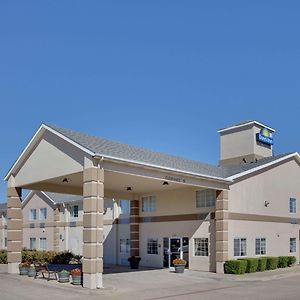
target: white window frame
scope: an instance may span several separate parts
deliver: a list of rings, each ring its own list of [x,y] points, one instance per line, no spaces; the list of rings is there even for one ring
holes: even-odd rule
[[[142,212],[152,212],[156,211],[156,196],[154,195],[150,195],[152,196],[148,196],[142,197]]]
[[[265,237],[259,237],[261,238],[256,238],[255,241],[255,254],[258,256],[266,255],[267,251],[267,241]],[[259,253],[257,253],[257,251],[259,248]],[[260,243],[259,244],[259,245],[256,244]],[[264,246],[263,244],[264,242]],[[262,253],[263,252],[265,253]]]
[[[70,213],[72,218],[78,218],[79,214],[79,206],[77,205],[73,205],[72,204]],[[75,216],[75,209],[73,208],[77,207],[77,216]]]
[[[45,237],[40,237],[39,240],[39,250],[46,251],[47,249],[47,238]],[[45,246],[43,249],[41,246],[42,242],[41,244],[41,241],[45,241]]]
[[[32,221],[38,220],[37,219],[37,210],[35,209],[30,209],[29,212],[29,220]],[[34,216],[33,218],[33,214],[31,213],[35,212],[34,215]]]
[[[148,238],[147,241],[147,254],[152,255],[158,255],[158,239],[152,238]]]
[[[297,211],[297,202],[296,198],[292,198],[292,196],[289,200],[289,212],[292,213],[296,213]]]
[[[245,238],[234,238],[233,243],[234,257],[246,257],[247,255],[247,239]],[[235,241],[239,241],[239,247],[238,245],[239,249],[238,254],[236,254],[235,249]],[[245,242],[245,250],[243,253],[242,250],[242,242]]]
[[[208,257],[209,255],[209,239],[207,238],[203,238],[203,237],[201,238],[194,238],[193,249],[194,249],[193,256],[200,257]]]
[[[290,238],[290,253],[296,253],[297,251],[297,239],[295,238]]]
[[[126,254],[130,253],[130,239],[122,238],[120,238],[120,250],[119,248],[120,253],[126,253]]]
[[[208,189],[204,189],[206,190],[200,190],[196,191],[196,208],[210,208],[215,207],[216,199],[216,190]]]
[[[32,250],[36,249],[36,241],[36,237],[30,237],[29,242],[29,248]],[[34,245],[35,245],[33,248],[32,245],[32,241],[34,241]]]
[[[48,214],[47,208],[40,208],[39,211],[39,220],[42,221],[48,220],[47,219],[47,212]]]

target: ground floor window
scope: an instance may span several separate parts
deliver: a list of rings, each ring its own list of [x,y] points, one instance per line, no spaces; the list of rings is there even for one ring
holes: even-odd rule
[[[247,255],[246,246],[246,238],[235,238],[234,241],[234,256],[245,256]]]
[[[256,245],[255,252],[256,250],[256,255],[265,255],[266,253],[266,238],[256,238]]]
[[[120,253],[129,253],[130,251],[130,239],[120,239]]]
[[[36,238],[30,238],[30,247],[29,245],[30,249],[36,249]]]
[[[296,252],[296,238],[290,238],[290,253],[292,253]]]
[[[156,239],[148,239],[147,242],[147,254],[158,254],[158,240]]]
[[[194,241],[194,255],[197,256],[208,256],[208,238],[195,238]]]
[[[45,238],[40,238],[40,250],[47,250],[47,239]]]

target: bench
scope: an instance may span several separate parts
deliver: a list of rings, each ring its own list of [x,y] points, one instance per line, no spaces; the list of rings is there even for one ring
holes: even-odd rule
[[[38,262],[34,262],[35,271],[36,271],[35,279],[41,274],[43,277],[44,279],[46,274],[48,282],[51,278],[51,274],[52,275],[54,275],[54,278],[51,279],[53,279],[57,280],[57,272],[55,271],[49,270],[47,264],[45,264]]]

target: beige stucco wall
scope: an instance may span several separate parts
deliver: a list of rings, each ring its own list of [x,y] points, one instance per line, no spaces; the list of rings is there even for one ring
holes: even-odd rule
[[[300,218],[300,191],[299,187],[300,169],[298,164],[292,160],[267,171],[248,178],[232,185],[229,192],[229,212],[254,215],[248,218],[255,218],[255,215],[259,215],[278,217],[285,217],[288,222],[291,218]],[[229,239],[228,243],[229,251],[229,257],[233,258],[233,238],[247,238],[247,256],[255,256],[255,237],[265,237],[267,240],[267,255],[292,255],[289,252],[289,238],[296,238],[297,242],[297,253],[291,253],[299,258],[299,235],[300,225],[296,224],[277,222],[246,221],[236,220],[230,220],[228,229]],[[297,213],[289,213],[289,201],[290,197],[297,199]],[[270,202],[266,208],[265,201]]]
[[[43,237],[47,238],[47,250],[53,250],[53,235],[54,237],[53,224],[54,220],[53,207],[49,203],[44,196],[39,193],[33,195],[22,209],[23,219],[23,247],[30,248],[30,238],[36,238],[36,245],[39,250],[39,239]],[[43,221],[39,220],[39,208],[47,208],[47,219]],[[30,209],[36,209],[37,213],[37,220],[33,221],[29,220]],[[45,228],[40,228],[40,223],[45,223]],[[34,224],[34,228],[29,228],[30,224]]]

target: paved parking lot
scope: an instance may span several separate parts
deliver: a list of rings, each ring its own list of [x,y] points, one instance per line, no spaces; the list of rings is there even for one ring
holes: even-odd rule
[[[26,299],[35,300],[62,299],[66,300],[71,299],[75,300],[88,298],[91,299],[142,299],[149,300],[168,299],[172,300],[183,299],[198,299],[202,297],[206,299],[276,299],[300,299],[300,267],[239,276],[218,275],[204,272],[188,271],[183,274],[176,274],[165,270],[146,270],[135,272],[127,272],[125,268],[109,269],[104,276],[105,289],[92,291],[67,284],[61,284],[54,281],[48,282],[42,279],[34,279],[17,275],[10,275],[6,273],[6,266],[1,265],[0,268],[0,300],[7,300]]]

